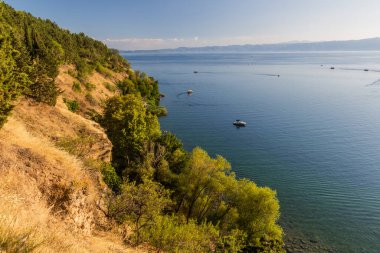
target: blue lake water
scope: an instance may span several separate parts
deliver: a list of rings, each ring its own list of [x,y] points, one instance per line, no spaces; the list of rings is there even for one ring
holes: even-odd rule
[[[132,64],[134,69],[140,69],[159,80],[161,92],[167,96],[161,102],[168,108],[169,116],[160,119],[162,129],[171,131],[180,137],[188,150],[200,145],[211,154],[220,154],[229,160],[238,177],[250,178],[262,186],[269,186],[277,191],[281,207],[281,221],[286,233],[314,240],[329,246],[337,252],[380,252],[380,80],[380,52],[304,52],[300,53],[280,53],[172,54],[132,53],[124,55]],[[231,124],[236,119],[247,121],[247,128],[237,128]],[[182,93],[189,89],[194,91],[192,97]]]

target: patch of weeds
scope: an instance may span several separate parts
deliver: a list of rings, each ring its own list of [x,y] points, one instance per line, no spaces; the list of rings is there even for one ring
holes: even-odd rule
[[[111,84],[107,82],[105,82],[104,85],[106,89],[112,92],[115,92],[116,90],[116,86]]]
[[[64,98],[63,100],[67,107],[70,111],[75,113],[76,112],[80,109],[80,105],[76,100],[72,100]]]
[[[117,174],[113,166],[107,163],[103,163],[101,167],[101,174],[102,172],[104,182],[108,185],[108,187],[112,189],[113,191],[117,193],[120,192],[121,188],[121,183],[122,183],[121,179]]]
[[[86,112],[87,118],[88,118],[98,123],[100,123],[101,119],[102,119],[102,115],[95,111],[96,110],[90,109],[87,111]]]
[[[82,91],[81,84],[80,83],[75,81],[72,86],[72,90],[75,92],[80,93]]]
[[[90,92],[96,89],[96,85],[88,82],[86,82],[85,85],[86,90]]]
[[[87,158],[91,151],[91,148],[95,145],[97,141],[96,137],[84,129],[81,129],[76,137],[68,137],[62,138],[57,142],[57,146],[71,154],[81,158]]]
[[[72,77],[76,78],[77,76],[77,75],[76,71],[70,69],[67,71],[67,75],[68,74]]]

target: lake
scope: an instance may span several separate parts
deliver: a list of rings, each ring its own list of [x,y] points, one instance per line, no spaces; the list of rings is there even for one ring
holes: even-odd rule
[[[229,160],[237,176],[251,179],[261,186],[269,186],[277,191],[281,207],[281,224],[284,228],[287,238],[296,238],[323,245],[318,251],[351,252],[380,252],[380,80],[380,52],[309,52],[287,53],[246,53],[129,53],[124,55],[131,63],[134,69],[142,70],[159,80],[161,92],[166,95],[161,104],[168,108],[169,115],[160,119],[162,129],[171,131],[183,140],[187,151],[199,145],[212,155],[220,154]],[[247,127],[237,128],[231,124],[236,118],[247,122]],[[192,88],[193,94],[189,97],[185,92]]]

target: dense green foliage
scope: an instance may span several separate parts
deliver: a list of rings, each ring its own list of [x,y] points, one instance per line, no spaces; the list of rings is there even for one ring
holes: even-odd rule
[[[30,73],[31,70],[32,69],[22,63],[23,59],[22,52],[18,50],[13,46],[14,40],[14,36],[10,29],[0,23],[0,127],[4,124],[7,116],[10,112],[13,106],[13,101],[20,95],[26,91],[31,82],[28,77]]]
[[[95,69],[104,73],[109,73],[109,70],[118,71],[127,71],[129,65],[125,59],[115,50],[108,49],[103,43],[95,40],[83,34],[74,34],[66,30],[60,28],[54,23],[49,20],[45,20],[33,17],[31,14],[15,10],[3,2],[0,2],[0,56],[1,60],[0,65],[0,127],[4,122],[12,108],[13,102],[22,94],[27,95],[33,98],[37,101],[46,103],[50,105],[55,105],[57,98],[61,91],[57,87],[54,81],[58,73],[58,67],[62,64],[74,64],[77,68],[77,77],[81,80],[88,74]]]
[[[178,252],[179,246],[183,252],[283,252],[282,229],[276,224],[279,217],[279,204],[274,191],[266,187],[259,187],[249,180],[236,178],[228,162],[221,156],[212,159],[202,148],[196,148],[191,152],[185,151],[181,141],[174,135],[167,132],[161,133],[156,115],[150,113],[139,93],[113,97],[107,102],[102,122],[113,145],[113,163],[119,176],[125,181],[120,193],[110,200],[110,215],[120,222],[129,222],[135,230],[134,238],[129,238],[135,243],[148,242],[160,249],[170,252]]]
[[[119,174],[120,174],[124,171],[129,174],[128,176],[135,178],[136,169],[143,161],[145,157],[147,148],[152,140],[156,138],[160,135],[159,125],[157,117],[147,112],[141,97],[136,95],[128,94],[129,95],[117,96],[109,99],[107,103],[102,122],[103,125],[106,129],[107,134],[113,144],[113,163]],[[126,168],[131,169],[127,172]]]
[[[130,70],[128,72],[128,78],[126,78],[122,81],[117,84],[118,87],[123,95],[130,94],[140,94],[140,96],[144,98],[145,102],[149,105],[148,108],[151,106],[159,106],[160,100],[160,94],[158,90],[158,81],[143,72]]]
[[[104,182],[108,185],[108,187],[114,191],[114,192],[119,193],[121,189],[121,180],[116,173],[115,169],[111,165],[107,163],[103,163],[101,167],[101,174],[102,172]]]
[[[75,100],[65,99],[63,100],[67,107],[70,111],[75,113],[76,112],[80,109],[80,104]]]

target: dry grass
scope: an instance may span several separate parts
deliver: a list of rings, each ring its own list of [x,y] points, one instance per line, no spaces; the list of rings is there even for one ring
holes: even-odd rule
[[[5,252],[9,253],[18,252],[101,252],[142,252],[144,251],[124,246],[122,240],[117,235],[107,232],[102,232],[92,236],[75,235],[61,222],[51,215],[51,209],[47,207],[35,182],[25,173],[19,171],[15,168],[6,168],[0,165],[0,252]]]
[[[50,142],[56,144],[65,140],[73,140],[83,136],[84,131],[89,136],[91,136],[97,140],[96,145],[89,145],[86,151],[88,158],[99,159],[106,161],[110,161],[110,152],[112,148],[112,144],[108,139],[102,128],[96,122],[86,119],[81,116],[69,111],[60,97],[55,108],[44,104],[37,104],[32,101],[24,98],[15,109],[14,108],[12,119],[16,120],[24,125],[27,131],[40,139],[45,139]]]
[[[90,75],[86,77],[84,82],[81,87],[83,91],[81,92],[77,92],[73,91],[72,86],[74,82],[79,83],[79,80],[70,75],[69,72],[74,72],[74,66],[70,65],[62,65],[59,70],[59,74],[56,79],[56,83],[60,89],[64,90],[63,97],[79,102],[80,106],[79,114],[83,116],[87,116],[87,112],[92,110],[98,113],[102,113],[102,105],[106,99],[115,95],[115,93],[108,90],[104,85],[104,83],[111,83],[113,86],[118,81],[123,79],[127,75],[109,71],[112,75],[112,77],[107,77],[95,71]],[[90,83],[96,86],[94,88],[90,93],[91,95],[91,101],[87,98],[86,100],[85,83]]]
[[[68,110],[61,97],[55,107],[35,103],[25,98],[17,105],[8,121],[0,131],[0,252],[137,252],[145,252],[144,249],[138,250],[125,246],[121,235],[108,231],[99,232],[97,228],[110,226],[107,219],[97,206],[104,202],[105,185],[102,181],[99,171],[87,169],[92,166],[85,159],[91,159],[98,162],[109,161],[112,145],[101,128],[98,124]],[[103,81],[113,82],[117,79],[104,78],[95,73],[90,77],[90,81],[105,91],[95,90],[90,93],[98,99],[111,95],[102,85]],[[66,73],[70,66],[64,66],[60,71],[57,82],[61,82],[61,87],[69,87],[75,79]],[[97,142],[89,141],[88,145],[79,140],[88,137],[90,141],[96,138]],[[61,142],[65,144],[65,148],[61,148],[56,145]],[[77,154],[78,149],[85,155],[81,156]],[[84,98],[86,94],[78,94]],[[67,147],[72,154],[66,151]]]
[[[8,121],[0,132],[0,252],[140,252],[131,248],[127,248],[123,243],[120,236],[107,232],[94,236],[94,223],[97,218],[95,203],[101,197],[101,193],[80,160],[66,152],[59,149],[46,138],[42,137],[27,130],[24,123],[11,116]]]
[[[14,168],[7,168],[1,167],[0,172],[0,248],[6,252],[74,252],[78,250],[70,244],[70,239],[59,227],[53,229],[49,221],[50,219],[49,209],[44,204],[40,193],[35,183],[24,173],[19,171]]]

